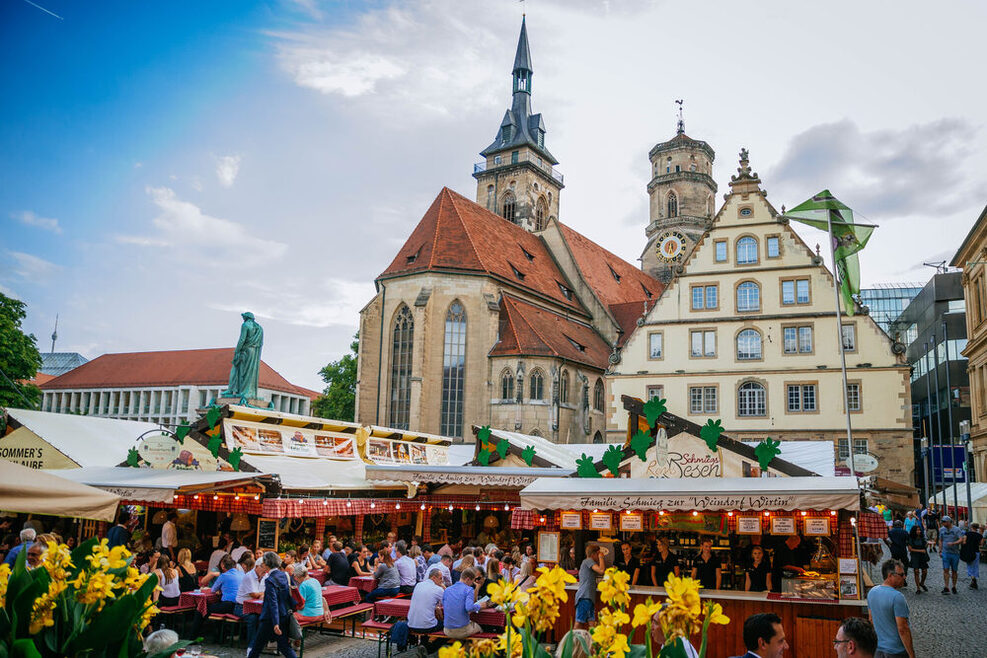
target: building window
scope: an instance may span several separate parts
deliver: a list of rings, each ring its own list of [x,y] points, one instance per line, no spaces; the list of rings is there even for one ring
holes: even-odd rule
[[[694,286],[691,288],[692,302],[692,310],[713,310],[718,308],[718,285],[707,285],[705,286]]]
[[[530,399],[535,400],[544,400],[544,377],[541,370],[535,368],[530,375]]]
[[[462,304],[457,300],[451,304],[446,315],[443,360],[443,379],[441,421],[441,434],[447,436],[461,437],[463,422],[466,339],[466,313]]]
[[[760,310],[760,289],[758,283],[751,281],[745,281],[738,285],[736,294],[737,300],[736,299],[737,312],[755,312]]]
[[[406,306],[402,306],[395,319],[392,338],[391,367],[391,385],[389,426],[396,429],[409,429],[413,339],[414,322],[410,309]]]
[[[507,220],[513,223],[516,223],[515,215],[516,211],[516,202],[514,194],[512,192],[508,192],[503,196],[502,212],[502,216]]]
[[[502,162],[502,156],[498,155],[494,157],[494,164],[499,166]]]
[[[664,389],[663,385],[650,385],[646,387],[646,400],[650,400],[654,398],[663,399],[664,397]]]
[[[707,358],[716,356],[716,335],[715,330],[695,330],[690,332],[691,354],[691,358]]]
[[[677,201],[677,197],[674,192],[670,192],[667,198],[667,217],[676,217],[678,214]]]
[[[709,414],[716,413],[718,408],[717,389],[715,386],[697,386],[689,388],[690,406],[690,414]]]
[[[489,185],[487,189],[487,201],[486,203],[488,211],[495,212],[495,189],[493,185]]]
[[[785,326],[783,330],[784,354],[813,353],[813,330],[812,326]]]
[[[649,359],[655,360],[663,358],[663,332],[655,332],[649,334]]]
[[[736,245],[736,262],[739,265],[754,264],[758,263],[757,243],[756,239],[752,237],[746,236],[737,240]]]
[[[760,360],[762,357],[762,346],[761,335],[757,330],[751,329],[745,329],[740,332],[737,337],[737,360]]]
[[[594,386],[593,403],[593,408],[598,411],[603,411],[604,407],[604,388],[603,381],[598,378]]]
[[[848,383],[846,391],[848,407],[851,412],[858,412],[862,410],[861,401],[861,387],[860,383]]]
[[[846,438],[840,438],[838,441],[838,457],[840,461],[847,462],[849,459],[849,453],[848,442]],[[868,454],[868,439],[860,439],[854,438],[854,454]]]
[[[768,236],[766,239],[766,258],[778,258],[780,255],[780,238],[777,236]]]
[[[809,304],[810,300],[809,285],[809,279],[782,280],[782,305],[802,305]]]
[[[514,400],[514,377],[513,372],[509,369],[504,369],[501,374],[501,401]]]
[[[511,164],[515,164],[519,162],[519,151],[512,151],[511,156]]]
[[[756,382],[744,382],[738,390],[738,416],[743,417],[757,417],[766,415],[766,392],[764,387],[760,384]]]
[[[569,401],[569,375],[567,370],[563,369],[560,374],[560,402],[567,405]]]
[[[856,351],[856,339],[855,324],[843,324],[841,328],[842,330],[842,339],[844,351],[852,352]]]
[[[808,412],[813,412],[817,411],[817,405],[816,384],[789,384],[787,387],[787,410],[789,413]]]
[[[727,240],[718,240],[714,242],[715,257],[715,262],[726,262],[728,258],[727,255]]]
[[[536,203],[535,216],[535,230],[538,231],[545,229],[545,221],[547,214],[547,204],[544,197],[540,197]]]

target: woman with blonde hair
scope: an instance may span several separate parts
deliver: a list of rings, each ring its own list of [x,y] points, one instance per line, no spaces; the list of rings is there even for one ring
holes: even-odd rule
[[[523,592],[534,585],[536,579],[534,575],[534,560],[525,560],[522,565],[519,573],[514,582],[518,583],[518,590]]]
[[[198,588],[197,570],[191,559],[191,552],[189,548],[183,548],[179,550],[177,558],[177,565],[178,581],[180,592],[187,592],[195,590]]]
[[[453,582],[454,583],[458,582],[462,573],[469,568],[474,568],[476,564],[475,557],[471,554],[466,554],[461,560],[458,566],[454,566],[451,573]]]

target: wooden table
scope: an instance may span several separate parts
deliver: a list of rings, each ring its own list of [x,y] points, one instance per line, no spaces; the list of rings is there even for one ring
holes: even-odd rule
[[[361,591],[369,593],[376,588],[376,579],[371,576],[358,576],[349,578],[348,586],[356,588]]]
[[[204,617],[208,615],[208,605],[212,603],[220,600],[220,596],[212,592],[202,592],[198,590],[180,593],[179,606],[194,606],[197,611]]]
[[[320,586],[324,584],[326,580],[326,573],[324,569],[314,569],[307,572],[309,576],[315,579],[319,582]]]
[[[388,616],[406,619],[410,608],[411,601],[408,597],[398,599],[385,599],[375,603],[375,616]],[[493,626],[503,628],[506,622],[505,613],[493,607],[482,609],[471,614],[471,619],[482,626]]]
[[[352,603],[358,603],[361,599],[358,588],[348,586],[332,585],[322,587],[322,592],[323,596],[330,607],[337,605]]]

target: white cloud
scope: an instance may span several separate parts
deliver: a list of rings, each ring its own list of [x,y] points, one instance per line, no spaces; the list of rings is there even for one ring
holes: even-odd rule
[[[59,268],[59,266],[46,260],[28,253],[5,250],[7,257],[6,270],[20,278],[34,282],[43,280]]]
[[[373,282],[357,282],[330,278],[314,290],[307,290],[300,281],[295,282],[283,281],[280,286],[257,284],[251,285],[251,293],[240,296],[236,302],[211,304],[212,309],[234,312],[250,310],[259,318],[266,318],[293,325],[312,327],[353,326],[357,323],[360,310],[374,294]]]
[[[11,217],[19,221],[23,224],[47,230],[57,234],[62,234],[62,229],[59,223],[58,219],[38,216],[35,212],[25,210],[17,213],[11,213]]]
[[[217,158],[217,163],[216,174],[221,185],[225,187],[232,187],[238,174],[241,160],[241,155],[227,155]]]

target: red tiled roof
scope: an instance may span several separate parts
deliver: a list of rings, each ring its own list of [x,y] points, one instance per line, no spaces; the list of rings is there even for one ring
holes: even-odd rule
[[[211,386],[228,384],[234,348],[204,349],[105,354],[41,385],[43,390],[86,388],[136,388],[187,385]],[[310,397],[317,396],[316,392],[293,385],[261,360],[259,378],[259,386],[266,389]]]
[[[503,295],[501,300],[499,342],[489,351],[491,356],[519,355],[560,357],[567,360],[588,365],[602,370],[606,369],[611,350],[602,337],[589,326],[508,295]]]
[[[537,236],[491,212],[448,188],[444,187],[387,269],[381,274],[380,278],[435,269],[484,272],[513,286],[540,294],[563,306],[585,313],[576,300],[567,298],[559,286],[568,284],[556,265],[543,241]]]
[[[559,228],[585,281],[594,291],[600,302],[609,307],[634,301],[657,300],[664,288],[663,284],[631,264],[560,222]]]
[[[44,384],[50,381],[56,376],[40,372],[39,372],[31,379],[25,381],[28,383],[33,384],[40,387]]]
[[[620,304],[614,304],[609,306],[609,310],[616,320],[622,332],[618,340],[618,346],[623,346],[626,341],[637,327],[637,320],[647,312],[643,301],[637,301]],[[655,298],[647,301],[647,310],[653,308],[657,301],[657,295]]]

